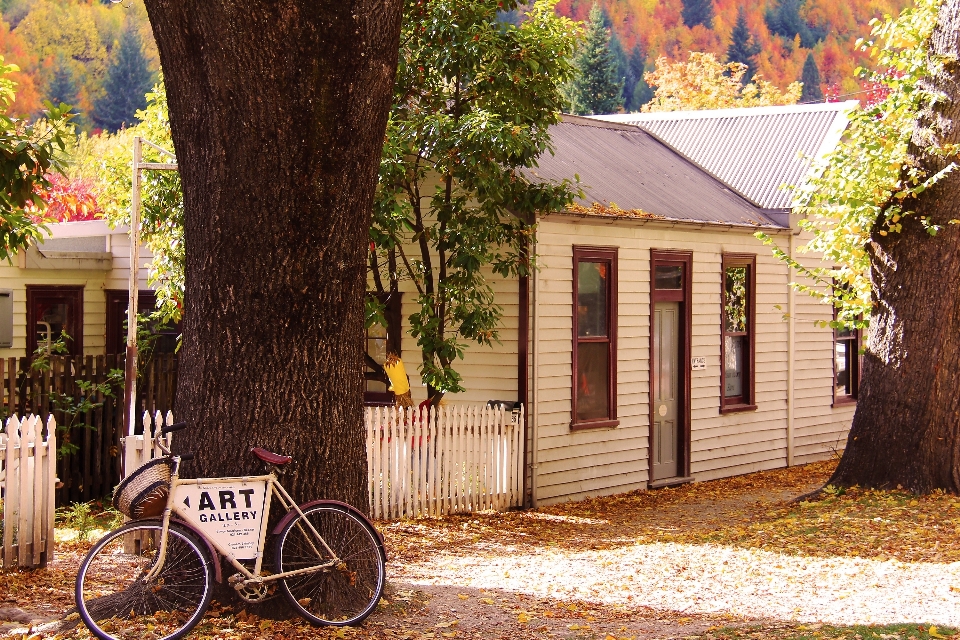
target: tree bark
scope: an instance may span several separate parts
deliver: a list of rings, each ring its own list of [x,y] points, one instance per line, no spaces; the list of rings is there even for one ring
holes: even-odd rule
[[[830,483],[890,489],[901,488],[920,493],[941,489],[956,493],[960,490],[960,286],[960,239],[957,226],[948,223],[960,217],[960,172],[954,171],[933,188],[924,192],[914,201],[905,204],[917,214],[904,217],[902,231],[882,236],[883,220],[876,222],[869,245],[875,304],[871,319],[857,408],[843,457]],[[960,90],[957,57],[960,53],[960,0],[945,0],[931,42],[932,54],[952,56],[942,72],[923,81],[924,88],[942,95],[944,99],[920,112],[908,152],[931,176],[953,160],[925,152],[933,141],[950,145],[960,142]],[[933,238],[921,225],[920,216],[944,228]]]
[[[176,415],[190,426],[174,438],[175,450],[196,452],[196,460],[185,465],[185,473],[206,476],[246,474],[264,469],[248,452],[255,445],[295,457],[282,482],[296,499],[336,498],[367,509],[365,438],[362,419],[363,341],[363,298],[370,213],[398,56],[401,0],[146,0],[165,76],[172,132],[184,190],[186,263],[185,309]]]

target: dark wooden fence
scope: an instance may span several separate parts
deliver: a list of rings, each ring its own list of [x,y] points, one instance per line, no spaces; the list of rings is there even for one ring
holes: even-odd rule
[[[124,356],[109,355],[105,356],[56,356],[49,358],[49,367],[42,370],[32,366],[27,358],[0,359],[0,417],[4,424],[10,415],[40,415],[44,420],[52,412],[58,425],[80,425],[58,434],[58,443],[68,442],[78,447],[78,451],[58,457],[57,474],[62,484],[56,493],[56,505],[107,497],[120,479],[121,452],[120,438],[125,434],[123,428],[123,376],[116,377],[112,397],[99,393],[91,395],[90,400],[100,405],[73,418],[57,408],[51,393],[68,395],[76,401],[83,396],[77,381],[103,383],[108,381],[111,370],[124,370]],[[177,369],[176,357],[172,354],[154,355],[148,363],[142,363],[137,395],[138,417],[137,431],[142,433],[142,415],[145,410],[165,412],[172,409],[176,387]]]

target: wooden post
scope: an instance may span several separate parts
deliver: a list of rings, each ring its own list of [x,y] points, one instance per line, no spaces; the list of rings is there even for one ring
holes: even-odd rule
[[[125,432],[131,436],[135,430],[136,416],[137,329],[137,321],[139,285],[138,281],[139,265],[140,219],[140,191],[142,148],[142,138],[135,135],[133,154],[130,236],[130,257],[128,291],[128,307],[127,314],[128,326],[126,346],[124,395],[125,419]]]

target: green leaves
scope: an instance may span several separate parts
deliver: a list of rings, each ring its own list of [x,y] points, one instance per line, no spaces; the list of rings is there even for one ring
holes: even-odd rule
[[[395,291],[402,279],[412,281],[417,290],[416,309],[408,318],[422,355],[421,376],[438,400],[441,393],[462,391],[461,378],[453,367],[471,341],[486,346],[496,341],[502,315],[488,278],[494,273],[507,277],[529,272],[531,262],[524,255],[536,212],[561,209],[573,200],[569,183],[546,185],[529,183],[520,170],[534,167],[537,156],[550,150],[548,128],[559,121],[563,100],[560,89],[574,73],[569,60],[576,44],[577,26],[554,13],[555,0],[535,2],[519,26],[499,21],[499,11],[513,11],[521,5],[517,0],[407,0],[394,102],[388,124],[371,227],[373,281],[383,290]],[[368,323],[375,310],[368,309]],[[418,253],[412,260],[407,251]]]
[[[838,310],[836,326],[866,326],[873,304],[871,295],[870,262],[867,247],[873,240],[901,231],[904,218],[914,215],[910,208],[913,199],[941,180],[956,167],[951,163],[933,176],[924,175],[907,152],[917,114],[923,106],[939,98],[920,87],[921,79],[936,72],[944,62],[928,56],[927,42],[936,23],[939,0],[917,0],[916,7],[905,9],[898,18],[872,22],[874,40],[858,41],[858,46],[876,59],[879,70],[870,79],[886,88],[883,100],[852,111],[844,138],[835,151],[826,157],[817,176],[798,190],[798,211],[806,216],[799,225],[814,237],[800,250],[821,253],[826,261],[840,266],[837,270],[823,268],[801,270],[824,287],[797,287],[834,305]],[[926,154],[956,155],[956,150],[938,147],[932,140]],[[921,223],[932,237],[942,227],[922,218]]]

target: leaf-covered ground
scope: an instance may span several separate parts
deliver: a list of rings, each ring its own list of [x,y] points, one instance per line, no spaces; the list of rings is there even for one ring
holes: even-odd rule
[[[387,538],[390,580],[382,606],[361,629],[315,629],[296,620],[265,620],[238,602],[213,609],[192,637],[225,639],[280,638],[614,638],[682,638],[693,640],[924,640],[951,637],[960,617],[960,562],[960,511],[960,498],[944,495],[918,497],[900,492],[828,491],[812,501],[795,503],[789,500],[822,485],[833,468],[829,462],[656,491],[639,492],[526,511],[472,514],[436,519],[376,523]],[[54,566],[37,572],[0,573],[0,620],[15,618],[0,628],[0,632],[79,638],[90,637],[84,628],[56,623],[72,606],[72,582],[85,544],[62,544]],[[150,640],[150,632],[130,626],[131,637]]]

